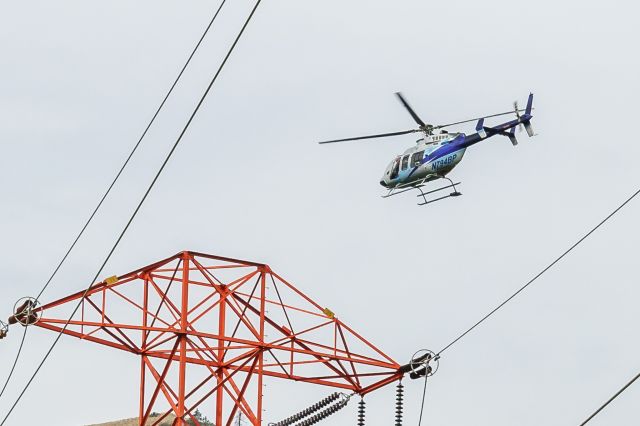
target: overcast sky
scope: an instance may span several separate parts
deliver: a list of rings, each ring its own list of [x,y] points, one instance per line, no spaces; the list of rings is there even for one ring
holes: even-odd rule
[[[637,50],[637,5],[627,1],[349,1],[264,0],[240,44],[135,222],[110,261],[104,275],[120,274],[185,249],[266,262],[402,364],[419,348],[439,350],[544,267],[637,188],[640,145],[635,139],[640,66]],[[0,236],[2,317],[8,316],[16,299],[38,292],[144,128],[219,3],[210,1],[172,2],[154,0],[96,2],[62,1],[3,2],[0,17]],[[576,425],[639,371],[637,255],[639,200],[635,201],[529,289],[445,353],[429,385],[423,425]],[[388,161],[414,143],[414,136],[319,147],[317,140],[409,129],[414,123],[392,94],[401,90],[424,120],[436,124],[508,110],[516,98],[523,104],[529,91],[535,92],[534,129],[540,134],[531,140],[522,132],[517,148],[499,136],[470,148],[451,178],[461,179],[464,196],[421,208],[412,194],[382,200],[378,181]],[[243,0],[231,0],[174,95],[94,223],[42,300],[51,301],[86,287],[194,107],[252,4]],[[82,425],[137,415],[138,361],[134,356],[64,337],[7,424]],[[329,390],[273,381],[267,382],[265,421],[277,421],[325,397]],[[54,338],[52,333],[33,327],[16,374],[0,404],[2,417]],[[592,425],[630,425],[640,423],[638,383],[607,408]],[[393,420],[394,390],[391,386],[369,396],[368,426],[390,425]],[[23,331],[15,326],[0,344],[0,378],[6,377]],[[422,382],[406,382],[406,425],[417,424]],[[328,425],[355,424],[356,403],[324,422]]]

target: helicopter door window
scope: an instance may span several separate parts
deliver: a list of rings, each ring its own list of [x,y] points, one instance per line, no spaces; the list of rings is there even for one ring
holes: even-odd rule
[[[424,151],[419,151],[421,152],[414,153],[411,157],[411,163],[412,167],[416,167],[420,165],[424,155]]]
[[[402,161],[402,165],[401,169],[404,170],[408,169],[409,155],[407,155],[403,157]]]

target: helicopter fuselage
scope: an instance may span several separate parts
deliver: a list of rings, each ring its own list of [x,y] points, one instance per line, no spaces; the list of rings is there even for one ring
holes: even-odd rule
[[[467,135],[463,133],[451,133],[431,134],[417,141],[416,146],[408,149],[401,155],[396,157],[387,167],[380,181],[381,185],[389,189],[413,185],[416,182],[426,182],[444,177],[461,161],[466,150],[470,146],[496,135],[508,136],[514,145],[516,144],[513,132],[518,125],[524,125],[529,135],[533,137],[533,132],[530,127],[532,95],[530,95],[526,112],[516,119],[491,127],[484,127],[484,119],[480,120],[476,127],[477,133]]]
[[[449,133],[429,136],[425,139],[418,140],[416,146],[408,149],[401,155],[397,156],[387,167],[380,181],[381,185],[387,188],[391,188],[417,181],[437,179],[446,175],[461,161],[468,146],[465,142],[466,136],[462,133]]]

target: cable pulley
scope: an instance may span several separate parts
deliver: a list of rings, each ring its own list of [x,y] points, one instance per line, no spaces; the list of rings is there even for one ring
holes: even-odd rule
[[[431,350],[421,349],[413,355],[409,364],[410,379],[416,379],[422,377],[430,377],[438,370],[440,357]]]
[[[40,320],[40,313],[37,309],[40,305],[37,299],[30,297],[22,297],[15,303],[12,316],[8,318],[9,326],[18,323],[24,326],[34,325]]]

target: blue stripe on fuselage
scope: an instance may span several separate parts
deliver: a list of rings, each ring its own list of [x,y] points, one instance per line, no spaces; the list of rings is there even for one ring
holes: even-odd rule
[[[459,134],[456,138],[442,145],[429,154],[423,157],[419,166],[404,170],[399,172],[397,181],[402,182],[409,180],[419,167],[425,164],[465,148],[465,134]]]
[[[424,164],[440,158],[447,155],[457,151],[463,148],[466,148],[465,143],[466,136],[463,134],[459,134],[456,138],[438,148],[434,151],[423,158],[421,164]]]

